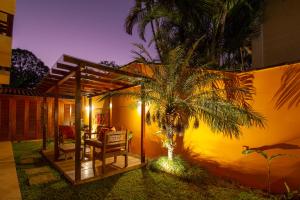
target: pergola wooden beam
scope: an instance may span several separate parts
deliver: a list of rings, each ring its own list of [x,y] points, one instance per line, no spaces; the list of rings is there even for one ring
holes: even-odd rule
[[[65,76],[69,74],[70,72],[71,71],[66,71],[55,68],[52,68],[51,71],[54,75],[55,74]]]
[[[56,66],[58,68],[71,71],[76,71],[77,68],[76,67],[61,63],[57,63]]]
[[[83,71],[87,73],[87,74],[91,74],[92,75],[101,77],[102,81],[105,82],[118,83],[116,84],[124,85],[128,84],[123,81],[123,83],[120,79],[119,81],[116,76],[110,76],[106,74],[98,72],[99,71],[89,70],[91,69],[87,69]]]
[[[87,80],[95,81],[100,83],[104,83],[110,85],[118,85],[127,86],[128,84],[129,83],[125,83],[117,80],[110,80],[98,77],[91,75],[82,75],[82,79],[83,78]]]
[[[68,73],[69,74],[65,76],[55,84],[58,86],[61,85],[70,78],[74,76],[76,72],[72,71]],[[50,92],[57,86],[53,86],[47,90],[46,93]]]
[[[108,92],[114,92],[122,90],[127,89],[138,86],[139,85],[134,84],[132,85],[127,86],[114,89],[110,90],[111,91],[106,91],[102,93],[98,94],[101,95],[102,95]]]
[[[58,96],[57,94],[58,98],[67,99],[75,99],[75,98],[74,94],[68,95],[58,94]],[[46,96],[49,97],[55,97],[55,93],[47,93]]]
[[[81,74],[82,84],[86,85],[84,84],[88,83],[87,84],[95,85],[95,87],[100,86],[105,87],[105,86],[109,86],[112,88],[106,87],[107,88],[105,89],[109,89],[120,86],[128,86],[130,85],[122,82],[116,81],[111,81],[107,82],[107,80],[90,75],[85,75]],[[63,83],[66,83],[70,85],[72,84],[75,85],[75,78],[74,80],[73,77],[71,78],[65,82]],[[68,72],[62,71],[60,71],[56,69],[54,69],[54,71],[63,74],[68,74]]]
[[[133,77],[142,77],[141,75],[125,71],[117,69],[112,69],[114,68],[109,67],[99,64],[91,62],[86,60],[80,59],[67,55],[63,55],[63,59],[66,63],[67,62],[79,65],[90,67],[95,69],[104,71],[114,73],[123,75]]]
[[[59,80],[64,76],[54,74],[49,74],[46,78],[54,79]]]
[[[99,92],[100,91],[104,91],[106,90],[111,88],[104,87],[104,84],[103,86],[98,84],[93,84],[87,83],[86,85],[85,81],[82,81],[81,79],[81,86],[82,90],[88,89],[89,90],[94,90]],[[67,90],[71,91],[71,90],[75,92],[76,84],[72,82],[66,81],[68,82],[63,83],[60,88],[60,90]]]
[[[102,79],[111,82],[109,81],[113,80],[111,79],[116,77],[111,73],[109,73],[97,70],[98,71],[92,70],[86,67],[82,72],[93,75],[98,76],[102,78],[104,78]],[[56,66],[57,68],[70,71],[74,71],[77,69],[73,66],[61,63],[57,63]]]

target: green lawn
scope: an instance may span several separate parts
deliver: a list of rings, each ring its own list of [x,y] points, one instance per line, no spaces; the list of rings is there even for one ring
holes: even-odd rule
[[[14,154],[16,162],[17,170],[22,196],[24,200],[39,199],[62,199],[66,200],[71,199],[98,199],[112,199],[116,200],[145,199],[154,199],[163,200],[167,199],[210,200],[259,200],[266,199],[262,193],[238,186],[216,178],[203,172],[203,177],[198,180],[191,182],[184,181],[172,176],[162,173],[153,172],[147,168],[140,169],[117,175],[91,183],[84,184],[79,186],[72,186],[52,168],[53,174],[59,178],[58,181],[46,184],[35,186],[29,186],[27,176],[24,170],[27,168],[31,168],[48,165],[38,152],[41,146],[41,142],[22,142],[13,144]],[[21,158],[34,157],[34,164],[20,164]]]

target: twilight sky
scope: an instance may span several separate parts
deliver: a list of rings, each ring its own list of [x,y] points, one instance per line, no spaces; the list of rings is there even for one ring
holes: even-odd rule
[[[13,48],[23,48],[31,51],[47,65],[51,67],[63,53],[96,62],[103,60],[111,60],[122,65],[132,61],[134,55],[130,52],[133,48],[132,43],[142,43],[136,32],[132,37],[125,32],[124,26],[124,22],[130,8],[132,7],[134,0],[17,0],[16,14],[14,24]],[[152,47],[150,52],[154,52]]]

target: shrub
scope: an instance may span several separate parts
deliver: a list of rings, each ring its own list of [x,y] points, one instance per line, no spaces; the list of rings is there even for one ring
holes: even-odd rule
[[[175,156],[173,160],[168,159],[168,157],[164,156],[150,162],[149,167],[152,170],[158,172],[164,172],[168,174],[173,175],[182,179],[184,179],[190,181],[202,180],[207,177],[207,173],[202,169],[196,166],[192,166],[184,160],[179,156]]]

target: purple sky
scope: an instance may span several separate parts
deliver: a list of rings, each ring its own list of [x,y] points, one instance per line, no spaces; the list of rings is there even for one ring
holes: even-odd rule
[[[114,61],[118,64],[125,64],[133,60],[134,55],[130,52],[133,48],[132,43],[142,43],[136,32],[132,37],[125,32],[124,26],[124,22],[130,8],[132,7],[134,0],[17,0],[17,5],[14,25],[13,48],[23,48],[31,51],[47,65],[51,67],[63,53],[96,62],[103,60],[110,60]],[[152,47],[150,52],[154,52]]]

